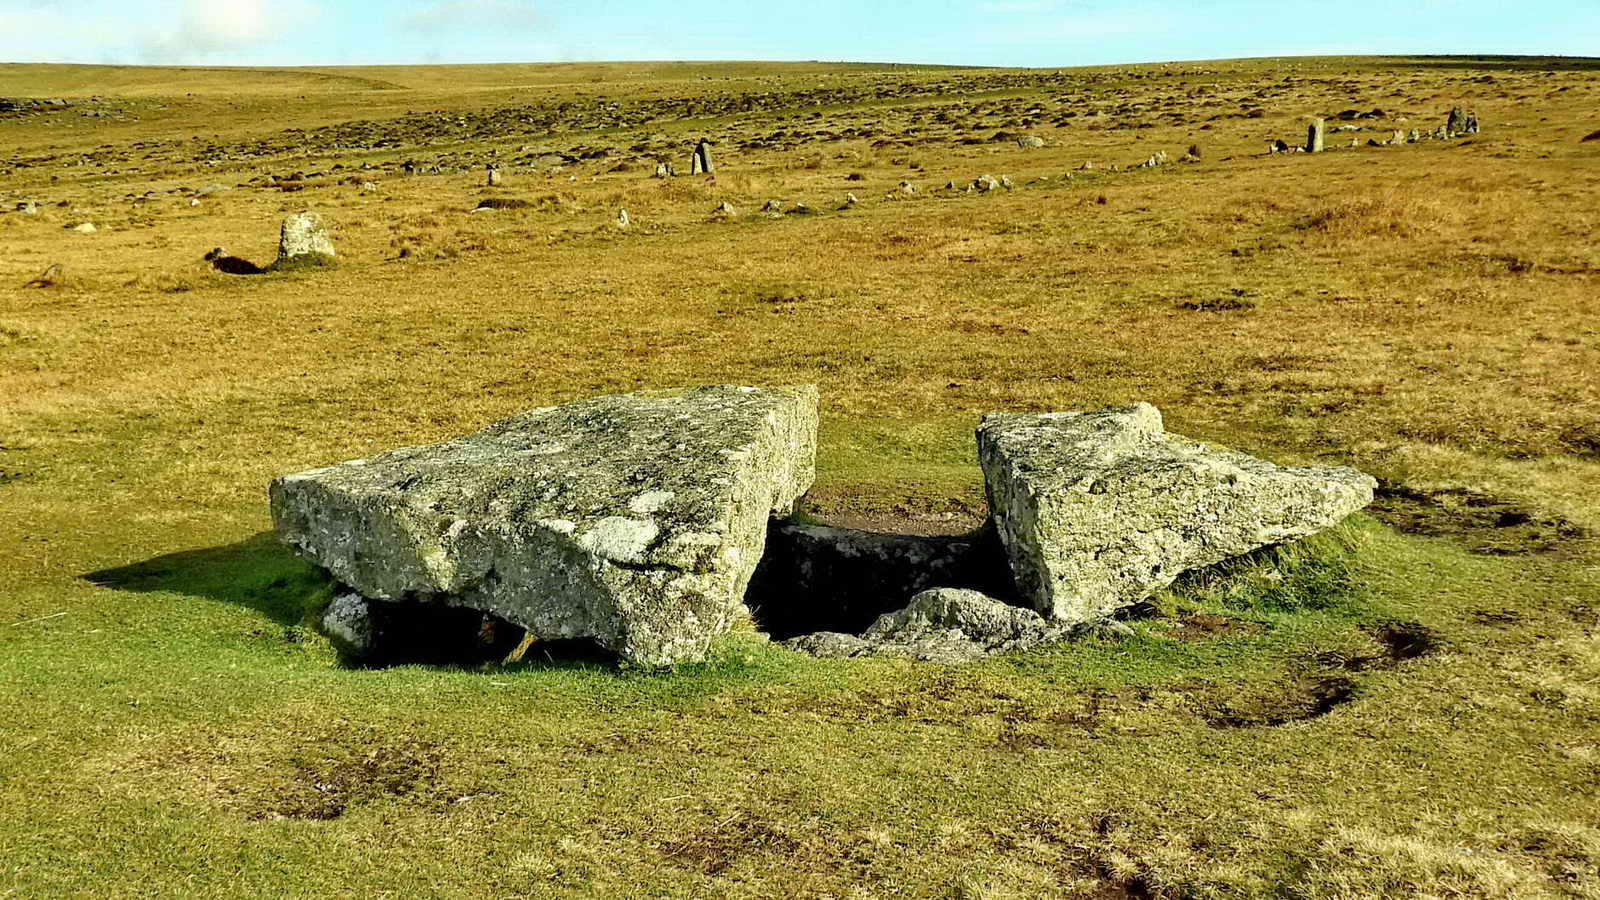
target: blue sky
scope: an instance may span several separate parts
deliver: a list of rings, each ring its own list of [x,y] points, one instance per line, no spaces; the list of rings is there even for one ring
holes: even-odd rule
[[[297,65],[670,59],[857,60],[1002,65],[1056,66],[1248,56],[1348,53],[1431,53],[1600,54],[1600,0],[1526,0],[1513,6],[1501,0],[1127,0],[930,0],[902,3],[844,0],[745,2],[735,0],[144,0],[0,0],[0,60],[169,64]]]

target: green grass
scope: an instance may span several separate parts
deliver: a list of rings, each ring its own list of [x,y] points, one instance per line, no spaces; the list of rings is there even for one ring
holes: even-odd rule
[[[0,95],[102,95],[124,118],[5,119],[0,135],[33,163],[6,176],[7,191],[40,200],[40,215],[0,217],[0,496],[0,897],[105,896],[1600,897],[1600,573],[1596,569],[1595,224],[1592,61],[1328,58],[1065,70],[1054,87],[1011,87],[1014,72],[752,63],[263,70],[0,66]],[[517,411],[594,394],[709,383],[821,385],[818,478],[803,515],[960,530],[985,514],[972,431],[985,411],[1081,409],[1148,399],[1174,431],[1285,462],[1349,462],[1404,490],[1325,536],[1263,551],[1181,580],[1120,640],[1097,639],[952,669],[892,660],[815,661],[738,630],[702,664],[653,673],[535,654],[517,665],[350,668],[310,625],[330,585],[269,535],[264,486],[273,475],[466,433]],[[1429,122],[1460,101],[1494,125],[1473,142],[1260,158],[1264,137],[1299,135],[1309,113],[1378,105]],[[397,125],[411,111],[551,110],[581,92],[581,109],[667,98],[666,118],[621,128],[496,126],[437,145]],[[333,225],[340,265],[261,278],[224,277],[199,259],[212,246],[270,259],[282,215],[310,206]],[[526,142],[542,151],[609,150],[550,174],[507,166],[504,193],[535,206],[473,215],[486,158],[504,161]],[[650,179],[654,157],[707,134],[719,140],[717,179]],[[365,122],[389,143],[305,151],[318,126]],[[797,97],[796,105],[701,117],[691,107],[749,93]],[[1134,172],[1109,169],[1200,142],[1205,161]],[[333,167],[293,196],[240,183]],[[1047,148],[961,143],[1001,130],[1044,132]],[[1018,187],[977,196],[936,188],[1007,173]],[[396,164],[449,154],[461,168],[404,178]],[[950,87],[914,98],[876,96],[896,80]],[[818,211],[771,220],[757,211],[769,197]],[[59,261],[67,282],[44,291],[19,286]],[[177,187],[236,185],[191,207]],[[742,140],[779,130],[805,134],[763,150]],[[364,162],[379,191],[341,183]],[[93,236],[60,229],[82,219],[106,226]],[[707,222],[722,199],[742,215]],[[902,177],[922,192],[888,201]]]

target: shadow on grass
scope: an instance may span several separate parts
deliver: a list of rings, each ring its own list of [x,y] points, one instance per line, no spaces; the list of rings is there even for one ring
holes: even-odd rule
[[[223,546],[174,552],[125,566],[87,573],[81,578],[99,586],[134,592],[165,592],[199,596],[247,607],[284,626],[304,625],[308,615],[331,598],[333,584],[321,570],[297,558],[268,530],[238,542]]]

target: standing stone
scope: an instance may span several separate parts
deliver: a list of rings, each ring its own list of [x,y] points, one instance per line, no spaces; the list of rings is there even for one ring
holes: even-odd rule
[[[1408,143],[1408,133],[1404,130],[1396,130],[1393,135],[1391,142],[1393,144],[1402,145]]]
[[[496,187],[501,185],[502,181],[501,171],[499,167],[491,164],[486,168],[486,185],[490,187]]]
[[[1421,141],[1421,135],[1418,129],[1411,129],[1408,134],[1408,142],[1413,143]]]
[[[770,517],[787,514],[813,481],[817,417],[817,388],[714,387],[602,397],[522,413],[471,435],[434,445],[403,448],[358,460],[278,478],[269,487],[276,533],[289,547],[365,598],[472,609],[499,617],[538,639],[589,638],[634,663],[657,665],[702,660],[712,639],[749,614],[743,596],[764,547]]]
[[[617,227],[622,228],[626,228],[630,226],[631,222],[628,211],[624,208],[619,210],[616,220]]]
[[[1445,127],[1445,137],[1453,137],[1462,132],[1465,125],[1465,121],[1460,107],[1453,107],[1448,115]]]
[[[30,199],[21,201],[16,204],[16,210],[25,215],[33,215],[37,214],[37,209],[35,201]]]
[[[655,178],[667,178],[673,176],[673,170],[670,164],[666,162],[658,162],[655,171]]]
[[[331,238],[320,215],[307,211],[288,215],[282,222],[278,258],[280,262],[292,258],[309,254],[319,254],[331,257],[336,255]]]
[[[983,418],[977,437],[989,503],[1022,597],[1051,618],[1074,623],[1099,618],[1146,597],[1175,580],[1182,572],[1323,530],[1371,502],[1376,482],[1370,476],[1345,467],[1282,468],[1266,461],[1165,433],[1159,411],[1144,403],[1080,413],[992,414]]]
[[[1475,134],[1479,133],[1479,122],[1475,112],[1468,112],[1465,119],[1463,127],[1463,132],[1469,134]]]
[[[712,158],[709,141],[703,139],[698,142],[693,153],[691,162],[692,168],[691,174],[714,174],[715,170]]]
[[[1305,152],[1315,153],[1324,152],[1326,137],[1326,120],[1322,118],[1314,118],[1309,126]]]

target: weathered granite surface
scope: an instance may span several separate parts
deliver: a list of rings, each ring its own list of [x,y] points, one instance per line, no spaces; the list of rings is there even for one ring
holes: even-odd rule
[[[813,481],[817,414],[816,387],[772,388],[717,386],[676,392],[606,396],[520,414],[471,435],[434,445],[405,448],[276,479],[269,490],[276,531],[286,544],[360,594],[380,600],[440,603],[491,612],[540,639],[591,638],[631,662],[654,665],[702,659],[711,639],[747,613],[743,593],[764,547],[769,516],[786,514]]]
[[[964,663],[999,653],[1014,652],[1071,639],[1088,630],[1088,625],[1050,622],[1031,609],[1014,606],[969,589],[937,588],[918,593],[903,610],[883,615],[859,637],[835,632],[812,633],[789,640],[785,645],[822,657],[895,656],[944,663]]]
[[[978,429],[979,454],[994,522],[1008,553],[1020,594],[1055,621],[1079,622],[1099,619],[1170,584],[1180,573],[1256,549],[1319,532],[1371,502],[1376,483],[1372,477],[1346,467],[1280,467],[1260,459],[1166,433],[1157,408],[1144,403],[1089,412],[987,415]]]

